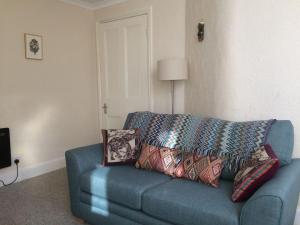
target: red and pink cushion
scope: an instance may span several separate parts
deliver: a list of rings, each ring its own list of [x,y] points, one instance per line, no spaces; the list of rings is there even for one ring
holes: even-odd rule
[[[196,181],[201,181],[206,184],[216,187],[219,185],[219,179],[223,166],[223,161],[218,158],[207,156],[201,156],[197,154],[193,153],[183,153],[178,150],[166,148],[161,148],[153,146],[146,144],[144,144],[142,148],[141,154],[136,164],[136,167],[151,170],[155,170],[177,178],[183,178]]]
[[[143,144],[142,147],[141,153],[135,165],[137,169],[138,168],[141,168],[149,170],[154,170],[162,172],[162,168],[160,155],[159,148],[158,148],[154,146]]]
[[[210,185],[214,187],[218,187],[219,185],[219,178],[221,174],[223,167],[223,160],[219,158],[210,156],[202,156],[198,154],[192,153],[184,153],[183,156],[182,162],[177,170],[175,176],[178,177],[182,177],[186,179],[197,181],[201,181],[206,184]]]
[[[177,166],[181,161],[181,154],[178,150],[174,150],[167,148],[161,148],[146,144],[143,144],[141,153],[139,158],[135,165],[137,169],[138,168],[141,168],[149,170],[153,170],[164,173],[171,176],[174,176]]]
[[[235,202],[246,201],[256,190],[273,177],[279,168],[279,161],[277,157],[273,151],[271,145],[265,145],[252,154],[251,159],[247,162],[245,164],[239,171],[236,175],[234,181],[234,187],[232,196],[232,200]]]

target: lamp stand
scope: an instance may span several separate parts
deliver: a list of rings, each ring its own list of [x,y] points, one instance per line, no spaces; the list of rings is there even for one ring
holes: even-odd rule
[[[172,114],[174,114],[174,85],[175,81],[173,80],[171,80],[171,98],[172,110]]]

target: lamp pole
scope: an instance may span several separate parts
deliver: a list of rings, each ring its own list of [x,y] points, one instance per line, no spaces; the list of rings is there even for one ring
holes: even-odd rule
[[[173,80],[171,80],[171,102],[172,106],[171,104],[172,109],[171,107],[172,111],[172,114],[174,114],[174,85],[175,81]]]

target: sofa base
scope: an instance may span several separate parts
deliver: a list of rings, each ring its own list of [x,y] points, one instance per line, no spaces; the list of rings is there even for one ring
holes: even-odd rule
[[[168,205],[159,204],[151,204],[155,212],[147,210],[149,202],[145,200],[147,196],[151,197],[148,193],[157,193],[157,189],[153,187],[145,191],[140,194],[140,204],[128,204],[127,196],[118,204],[107,199],[114,199],[121,200],[117,195],[119,191],[123,191],[122,186],[117,190],[112,191],[111,184],[105,198],[97,197],[97,191],[93,194],[88,190],[83,189],[81,180],[82,176],[90,171],[101,169],[97,166],[103,158],[103,145],[98,144],[67,151],[66,157],[71,205],[72,214],[93,225],[172,225],[166,221],[168,217],[173,224],[208,225],[220,225],[220,222],[207,217],[208,212],[214,212],[218,203],[220,208],[215,212],[217,216],[222,213],[226,216],[232,216],[231,212],[228,212],[231,191],[230,187],[222,189],[222,183],[227,181],[221,182],[220,188],[217,190],[207,186],[202,186],[198,183],[182,180],[183,183],[190,182],[190,185],[186,185],[185,191],[181,189],[183,184],[177,187],[161,185],[159,189],[164,193],[163,199],[163,203],[168,202]],[[281,168],[272,180],[269,181],[256,191],[252,197],[243,204],[237,215],[238,225],[293,225],[294,221],[300,186],[300,159],[293,159],[290,164]],[[180,196],[190,196],[185,198],[186,206],[194,203],[190,199],[197,198],[200,202],[189,207],[180,207],[175,210],[170,210],[172,205],[182,204],[182,199],[175,197],[179,194],[177,191],[170,193],[172,189],[182,190]],[[198,210],[193,214],[188,214],[186,223],[179,220],[183,212],[190,212],[190,208],[194,208]],[[105,184],[110,180],[106,179],[104,185],[93,185],[92,191],[97,189],[102,186],[109,187]],[[140,210],[141,208],[148,211],[148,215]],[[201,202],[206,203],[203,208],[199,208],[199,204],[203,206]],[[280,214],[280,218],[273,216],[275,211],[276,215]],[[178,181],[171,181],[167,183],[173,183]],[[274,204],[274,201],[278,203],[280,204]],[[133,186],[132,190],[136,191]],[[214,209],[209,211],[206,209]]]
[[[112,213],[107,214],[103,212],[104,211],[100,209],[83,203],[81,205],[81,212],[84,217],[83,219],[89,224],[94,225],[103,225],[101,224],[110,225],[115,225],[119,224],[126,225],[142,225],[137,223],[136,223],[125,218],[119,216]]]
[[[141,211],[134,210],[129,208],[109,201],[105,199],[82,192],[81,193],[81,197],[80,210],[82,217],[85,221],[92,225],[97,225],[101,224],[110,225],[110,224],[115,225],[119,224],[130,225],[135,225],[139,224],[148,225],[172,225],[172,224],[156,219],[146,214]]]

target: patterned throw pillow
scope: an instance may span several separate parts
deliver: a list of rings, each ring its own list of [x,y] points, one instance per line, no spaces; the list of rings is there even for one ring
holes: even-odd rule
[[[146,144],[143,144],[141,155],[136,163],[136,167],[151,170],[155,170],[164,173],[173,177],[182,178],[188,179],[196,181],[201,181],[214,187],[218,187],[219,181],[219,177],[221,173],[223,166],[223,162],[221,159],[209,156],[201,156],[195,153],[184,153],[178,150],[166,148],[161,148]]]
[[[141,168],[149,170],[154,170],[162,172],[162,167],[159,149],[158,147],[152,146],[151,145],[143,144],[142,147],[141,153],[138,160],[137,159],[136,165],[135,163],[136,168]]]
[[[267,181],[273,177],[277,171],[279,167],[279,161],[277,157],[273,151],[271,145],[265,145],[252,154],[251,158],[239,171],[236,175],[234,181],[234,186],[233,190],[232,199],[234,202],[238,202],[246,200],[261,186]]]
[[[223,167],[223,160],[219,158],[210,156],[202,156],[198,154],[192,153],[184,153],[182,162],[180,165],[180,169],[179,167],[176,171],[176,176],[179,177],[183,177],[187,179],[197,181],[201,181],[206,184],[210,185],[214,187],[218,187],[219,185],[219,178],[221,174]]]
[[[103,139],[104,145],[104,157],[102,165],[106,166],[117,165],[134,164],[139,156],[140,148],[140,131],[137,129],[125,130],[121,130],[111,129],[109,130],[102,130]]]
[[[137,162],[136,163],[136,168],[141,168],[149,170],[153,170],[164,173],[173,177],[175,173],[177,168],[181,161],[182,155],[180,151],[167,148],[161,148],[153,146],[147,144],[143,144],[142,150],[139,158]]]

